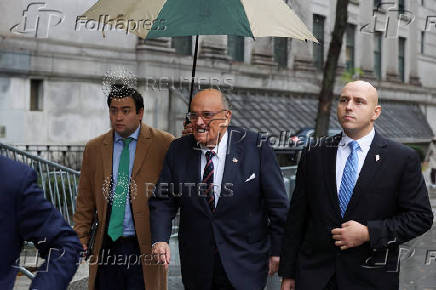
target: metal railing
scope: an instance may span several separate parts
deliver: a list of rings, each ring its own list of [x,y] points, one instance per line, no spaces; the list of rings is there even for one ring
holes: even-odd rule
[[[85,145],[13,145],[13,147],[21,151],[24,151],[34,156],[37,156],[50,161],[69,168],[79,171],[82,163],[82,158]]]
[[[80,172],[66,167],[20,150],[14,147],[0,143],[0,154],[9,158],[26,164],[36,171],[38,178],[38,185],[42,188],[46,198],[48,200],[58,209],[65,219],[71,226],[72,222],[72,218],[75,211],[75,203],[78,187],[77,185]]]

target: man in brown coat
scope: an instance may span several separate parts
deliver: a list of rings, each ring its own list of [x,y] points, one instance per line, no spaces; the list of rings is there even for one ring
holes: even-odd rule
[[[167,276],[163,265],[158,265],[151,255],[151,244],[148,199],[151,195],[152,186],[147,186],[157,182],[168,147],[174,137],[168,133],[149,127],[142,122],[144,108],[142,96],[134,89],[121,86],[113,86],[107,100],[112,129],[108,132],[88,142],[84,150],[77,200],[77,208],[74,217],[74,227],[85,250],[90,237],[89,232],[96,211],[99,223],[95,237],[95,243],[90,259],[89,289],[93,289],[158,290],[167,288]]]

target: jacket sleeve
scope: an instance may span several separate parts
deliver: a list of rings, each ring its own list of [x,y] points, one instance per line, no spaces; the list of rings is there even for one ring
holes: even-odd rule
[[[74,274],[78,266],[80,253],[82,249],[76,234],[73,230],[66,222],[57,209],[54,208],[50,202],[45,199],[43,193],[36,183],[36,173],[29,168],[24,177],[22,188],[17,198],[17,214],[19,226],[19,232],[23,240],[32,241],[37,248],[41,257],[45,259],[45,263],[39,268],[37,275],[33,280],[30,289],[66,289]]]
[[[370,220],[367,224],[370,236],[370,246],[374,249],[383,249],[390,246],[397,246],[418,236],[430,229],[433,223],[433,215],[428,196],[426,185],[422,175],[419,156],[411,150],[407,157],[398,189],[398,195],[397,199],[398,207],[398,214],[390,218],[377,220]]]
[[[174,141],[170,146],[165,158],[161,173],[152,195],[148,202],[150,211],[150,218],[151,236],[152,244],[158,242],[169,242],[172,228],[172,222],[178,210],[179,206],[178,198],[175,195],[171,190],[171,188],[176,188],[170,184],[174,184],[172,169],[174,164],[173,157],[175,153]]]
[[[84,151],[80,177],[79,182],[78,193],[76,201],[76,209],[73,220],[74,220],[74,228],[82,244],[87,244],[89,239],[89,233],[91,226],[95,213],[96,207],[95,200],[92,183],[92,179],[94,170],[93,170],[90,158],[90,149],[88,144]]]
[[[283,176],[278,163],[269,142],[262,142],[260,150],[261,158],[261,167],[260,171],[261,185],[269,221],[269,233],[271,240],[271,249],[270,256],[279,256],[284,232],[284,227],[288,210],[289,203],[284,184]]]
[[[307,163],[307,154],[303,151],[298,167],[296,177],[296,185],[292,197],[285,227],[285,231],[282,244],[280,259],[279,271],[278,274],[284,278],[291,278],[295,279],[296,271],[297,254],[298,254],[304,235],[308,216],[307,201],[307,194],[306,189],[307,183],[306,179]]]

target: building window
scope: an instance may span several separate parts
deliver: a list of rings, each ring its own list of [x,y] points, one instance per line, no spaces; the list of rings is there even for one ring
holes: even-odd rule
[[[380,0],[375,0],[373,1],[374,9],[376,9],[380,6],[382,1]]]
[[[405,1],[403,0],[398,0],[398,6],[399,14],[404,14],[405,10]]]
[[[376,78],[379,80],[381,79],[381,75],[382,75],[381,71],[382,64],[381,66],[382,60],[382,37],[381,33],[378,33],[374,34],[374,70]]]
[[[244,37],[240,36],[230,35],[228,35],[227,42],[228,55],[231,56],[232,60],[240,62],[244,62]]]
[[[402,37],[400,37],[399,40],[399,57],[398,61],[399,67],[399,75],[402,82],[405,82],[405,47],[406,39]]]
[[[33,111],[42,111],[43,109],[43,80],[39,79],[31,79],[30,82],[30,110]]]
[[[421,54],[424,54],[425,52],[425,31],[421,31]]]
[[[346,37],[346,69],[349,70],[353,70],[355,66],[355,26],[350,24],[348,26],[347,24]]]
[[[274,37],[273,40],[273,57],[275,62],[277,62],[280,68],[286,68],[288,64],[288,38],[282,37]]]
[[[175,49],[175,53],[179,55],[192,55],[192,36],[182,36],[180,37],[172,37],[171,42],[171,47]]]
[[[313,58],[314,64],[317,68],[322,70],[324,65],[324,21],[325,17],[321,15],[314,14],[313,17],[313,32],[314,36],[318,39],[319,44],[314,43],[313,46]]]

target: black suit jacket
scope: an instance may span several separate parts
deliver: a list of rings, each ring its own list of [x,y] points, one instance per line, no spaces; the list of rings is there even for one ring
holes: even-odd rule
[[[200,153],[192,134],[173,141],[168,151],[155,192],[155,196],[149,199],[152,241],[168,241],[171,231],[171,221],[180,207],[179,245],[182,277],[186,289],[211,289],[215,251],[219,253],[228,278],[236,289],[249,290],[263,289],[266,283],[268,257],[279,256],[283,234],[283,230],[289,203],[285,190],[282,175],[274,154],[266,140],[261,140],[257,134],[240,128],[228,127],[228,145],[220,197],[214,215],[210,210],[205,196],[198,193],[197,184],[201,182],[200,176]]]
[[[37,184],[37,177],[35,171],[25,165],[0,156],[0,268],[0,289],[12,289],[17,275],[17,263],[24,240],[33,242],[39,253],[46,261],[39,269],[38,273],[32,282],[30,289],[66,289],[78,267],[80,254],[83,249],[76,234],[53,205],[45,199],[43,193]]]
[[[427,231],[432,226],[433,216],[425,183],[422,176],[419,158],[413,149],[384,138],[376,133],[365,160],[344,217],[341,217],[336,186],[336,152],[341,136],[337,135],[320,146],[306,151],[303,155],[298,168],[296,184],[287,221],[279,271],[280,276],[296,279],[296,290],[312,290],[323,289],[331,277],[335,274],[339,290],[368,289],[398,289],[399,285],[399,245]],[[348,220],[353,220],[368,226],[370,241],[360,246],[342,251],[335,245],[330,231]]]

